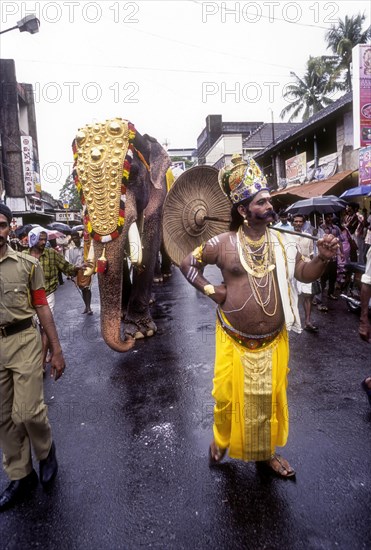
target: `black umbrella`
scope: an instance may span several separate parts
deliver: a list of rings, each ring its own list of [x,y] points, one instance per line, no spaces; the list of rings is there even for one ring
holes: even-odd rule
[[[22,238],[27,235],[31,230],[32,228],[37,227],[37,224],[26,224],[26,225],[18,227],[17,228],[14,232],[17,238]]]
[[[299,213],[304,215],[308,215],[314,212],[322,214],[339,212],[345,208],[346,202],[335,196],[331,195],[329,196],[312,197],[308,199],[304,199],[296,202],[286,209],[286,213],[295,214]]]
[[[49,224],[48,223],[47,228],[52,229],[65,233],[69,234],[72,232],[72,228],[66,224],[61,222],[53,222]]]

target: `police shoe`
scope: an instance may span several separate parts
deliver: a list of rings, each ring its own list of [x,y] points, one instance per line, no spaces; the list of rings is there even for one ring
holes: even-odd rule
[[[39,473],[40,481],[44,488],[47,488],[54,479],[57,474],[58,468],[58,463],[56,457],[56,449],[53,441],[48,455],[44,460],[40,460],[39,467]]]
[[[36,473],[34,469],[33,469],[30,474],[21,479],[12,481],[5,490],[0,496],[0,511],[3,511],[11,507],[22,500],[29,492],[37,486],[38,482],[38,478]]]

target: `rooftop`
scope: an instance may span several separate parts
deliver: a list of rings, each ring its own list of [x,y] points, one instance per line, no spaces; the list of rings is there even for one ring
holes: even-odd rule
[[[258,152],[255,156],[257,158],[264,156],[267,152],[272,151],[277,148],[279,148],[279,145],[290,138],[298,138],[308,128],[315,125],[321,121],[329,117],[346,106],[352,104],[352,92],[348,92],[343,96],[333,103],[320,111],[305,121],[296,125],[295,128],[289,130],[285,133],[281,134],[275,141],[275,144],[271,143],[266,147]]]

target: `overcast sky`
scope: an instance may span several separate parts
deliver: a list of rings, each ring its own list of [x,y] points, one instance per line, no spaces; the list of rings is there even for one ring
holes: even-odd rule
[[[42,187],[56,197],[72,166],[71,142],[80,126],[118,116],[130,120],[140,133],[149,133],[170,147],[195,148],[198,136],[204,127],[206,115],[221,114],[224,121],[249,121],[280,122],[280,111],[288,104],[282,97],[284,86],[291,82],[290,71],[303,75],[308,57],[326,54],[325,32],[339,18],[364,12],[370,25],[370,1],[324,1],[221,2],[138,0],[134,2],[108,0],[102,1],[2,1],[0,8],[2,31],[30,13],[36,12],[41,22],[40,33],[33,35],[12,31],[1,36],[1,57],[15,59],[17,80],[34,85]]]

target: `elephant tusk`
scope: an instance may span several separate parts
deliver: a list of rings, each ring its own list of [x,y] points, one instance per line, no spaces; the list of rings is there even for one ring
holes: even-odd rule
[[[95,270],[95,256],[93,242],[91,241],[88,254],[86,260],[87,264],[88,262],[88,267],[83,271],[84,276],[91,276],[94,274]]]
[[[130,227],[128,232],[129,250],[129,257],[132,264],[137,266],[141,265],[142,261],[142,246],[139,231],[136,223],[132,223]]]

